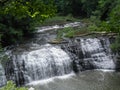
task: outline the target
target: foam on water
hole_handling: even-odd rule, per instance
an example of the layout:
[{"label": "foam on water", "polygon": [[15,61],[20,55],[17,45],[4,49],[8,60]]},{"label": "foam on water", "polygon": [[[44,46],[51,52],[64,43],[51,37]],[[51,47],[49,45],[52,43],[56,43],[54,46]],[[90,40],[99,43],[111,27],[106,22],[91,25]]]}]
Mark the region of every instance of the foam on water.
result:
[{"label": "foam on water", "polygon": [[73,76],[75,76],[75,73],[72,72],[72,73],[65,75],[61,76],[57,76],[47,79],[40,80],[31,82],[31,83],[26,84],[26,86],[30,86],[41,85],[47,84],[55,81],[53,80],[57,78],[58,79],[65,80],[63,79],[68,79]]},{"label": "foam on water", "polygon": [[37,34],[38,33],[51,30],[55,29],[59,29],[69,27],[76,27],[81,26],[81,23],[79,22],[75,22],[73,23],[69,23],[64,25],[60,25],[48,26],[38,28]]}]

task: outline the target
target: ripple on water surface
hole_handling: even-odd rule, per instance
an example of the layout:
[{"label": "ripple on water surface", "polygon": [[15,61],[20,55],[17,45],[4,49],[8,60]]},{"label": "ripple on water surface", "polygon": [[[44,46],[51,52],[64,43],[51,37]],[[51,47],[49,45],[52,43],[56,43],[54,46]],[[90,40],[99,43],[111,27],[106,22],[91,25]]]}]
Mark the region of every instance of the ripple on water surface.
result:
[{"label": "ripple on water surface", "polygon": [[120,90],[120,72],[107,71],[106,73],[106,71],[98,70],[93,70],[91,71],[87,71],[81,72],[81,73],[76,75],[74,74],[67,75],[64,77],[65,76],[59,77],[55,77],[51,79],[39,82],[40,83],[32,84],[31,82],[31,87],[32,85],[35,89],[36,90]]}]

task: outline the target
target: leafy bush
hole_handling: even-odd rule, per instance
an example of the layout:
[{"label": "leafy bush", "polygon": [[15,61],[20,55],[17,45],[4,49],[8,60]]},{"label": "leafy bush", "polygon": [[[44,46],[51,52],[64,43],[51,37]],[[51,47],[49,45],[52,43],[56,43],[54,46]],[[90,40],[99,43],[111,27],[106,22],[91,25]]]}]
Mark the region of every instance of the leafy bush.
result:
[{"label": "leafy bush", "polygon": [[113,52],[120,52],[120,36],[118,35],[114,43],[112,45],[111,43],[111,48]]},{"label": "leafy bush", "polygon": [[81,35],[89,33],[89,29],[87,27],[83,27],[79,28],[78,26],[78,28],[68,27],[60,30],[58,30],[57,35],[57,39],[61,39],[65,37],[70,38],[72,38],[78,35]]},{"label": "leafy bush", "polygon": [[73,37],[75,33],[75,29],[71,27],[68,27],[60,30],[58,30],[57,34],[57,38],[60,39],[64,37]]},{"label": "leafy bush", "polygon": [[28,90],[28,88],[22,87],[16,87],[14,83],[12,81],[8,81],[6,86],[5,86],[1,88],[0,89],[1,90]]}]

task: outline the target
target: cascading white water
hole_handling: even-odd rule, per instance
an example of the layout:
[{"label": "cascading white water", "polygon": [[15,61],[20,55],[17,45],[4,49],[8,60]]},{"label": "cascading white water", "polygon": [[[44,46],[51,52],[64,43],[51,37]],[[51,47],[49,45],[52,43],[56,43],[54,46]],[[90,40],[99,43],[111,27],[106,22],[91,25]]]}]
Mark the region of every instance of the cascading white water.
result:
[{"label": "cascading white water", "polygon": [[1,64],[0,65],[0,86],[5,85],[7,80],[6,79],[4,70]]},{"label": "cascading white water", "polygon": [[68,41],[70,42],[64,45],[62,45],[63,49],[68,52],[70,56],[73,61],[73,69],[75,72],[84,71],[82,70],[98,69],[115,69],[115,65],[113,56],[112,52],[110,48],[110,42],[108,38],[104,37],[94,38],[77,37],[71,40]]},{"label": "cascading white water", "polygon": [[114,64],[110,48],[110,43],[108,38],[104,39],[106,38],[98,39],[100,38],[89,38],[87,39],[81,39],[81,47],[84,57],[84,61],[87,60],[93,64],[96,68],[107,69],[115,69],[115,64]]},{"label": "cascading white water", "polygon": [[85,25],[80,22],[75,22],[73,23],[69,23],[64,25],[60,25],[48,26],[37,28],[38,29],[37,33],[43,32],[55,29],[58,29],[70,27],[78,27],[83,26]]},{"label": "cascading white water", "polygon": [[[18,85],[23,85],[33,81],[40,80],[56,76],[59,76],[71,73],[72,72],[76,70],[77,68],[79,72],[82,69],[86,70],[89,69],[114,69],[115,67],[112,57],[111,51],[109,45],[110,47],[109,39],[107,38],[84,38],[78,37],[73,40],[68,39],[68,43],[60,44],[63,46],[57,45],[55,46],[48,44],[47,43],[46,37],[49,37],[47,38],[48,40],[51,34],[48,32],[50,34],[42,33],[46,35],[41,35],[40,32],[48,31],[49,30],[63,28],[72,26],[71,27],[81,26],[79,25],[82,23],[76,22],[76,23],[72,23],[61,26],[54,25],[56,26],[43,27],[37,32],[38,36],[34,38],[31,42],[24,45],[21,45],[16,48],[15,48],[8,53],[10,59],[6,64],[5,68],[6,76],[7,80],[13,80]],[[2,83],[0,80],[0,84],[5,82],[2,81]],[[95,68],[91,68],[91,66],[93,67]],[[4,69],[0,69],[0,71],[2,70]],[[4,72],[3,70],[2,73]]]},{"label": "cascading white water", "polygon": [[[41,32],[45,32],[45,31],[63,28],[68,27],[80,27],[85,25],[79,22],[73,22],[75,23],[70,23],[63,25],[59,25],[47,26],[38,28],[38,31],[35,33],[39,36],[34,38],[33,39],[33,40],[24,45],[21,46],[24,48],[19,47],[15,50],[6,50],[6,54],[10,59],[5,65],[4,71],[2,66],[0,66],[0,76],[2,80],[0,82],[0,86],[7,82],[5,80],[5,76],[7,79],[8,80],[12,80],[18,85],[22,85],[28,82],[30,82],[36,80],[47,78],[55,76],[63,75],[71,72],[72,70],[71,62],[72,62],[68,54],[58,47],[56,47],[49,45],[45,45],[49,40],[48,41],[49,37],[52,34],[41,34]],[[28,52],[25,52],[27,48],[28,50],[29,48]],[[32,51],[29,50],[33,49],[32,50]],[[42,45],[44,46],[39,46]],[[47,36],[48,38],[46,38]],[[32,46],[31,44],[32,42]],[[25,45],[25,49],[24,47]],[[5,69],[5,73],[4,72]],[[4,74],[6,73],[6,75]],[[20,52],[22,53],[19,53]]]},{"label": "cascading white water", "polygon": [[37,80],[48,78],[55,76],[58,76],[70,73],[72,72],[72,67],[71,62],[72,62],[68,54],[61,49],[59,48],[61,47],[56,46],[56,47],[49,44],[48,44],[41,46],[38,50],[34,50],[32,51],[26,52],[20,55],[13,55],[12,57],[14,69],[13,71],[15,71],[15,76],[8,76],[12,78],[15,77],[16,79],[14,81],[17,79],[18,83],[18,85],[20,81],[21,83],[23,78],[25,83],[26,83]]}]

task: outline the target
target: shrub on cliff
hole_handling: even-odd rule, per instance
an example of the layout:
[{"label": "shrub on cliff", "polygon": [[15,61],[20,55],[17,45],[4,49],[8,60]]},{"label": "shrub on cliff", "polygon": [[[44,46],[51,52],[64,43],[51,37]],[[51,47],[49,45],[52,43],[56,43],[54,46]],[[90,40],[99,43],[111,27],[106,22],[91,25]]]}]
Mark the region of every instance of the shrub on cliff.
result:
[{"label": "shrub on cliff", "polygon": [[28,90],[28,88],[22,87],[16,87],[14,83],[12,81],[8,81],[6,86],[5,86],[1,88],[0,89],[1,90]]}]

